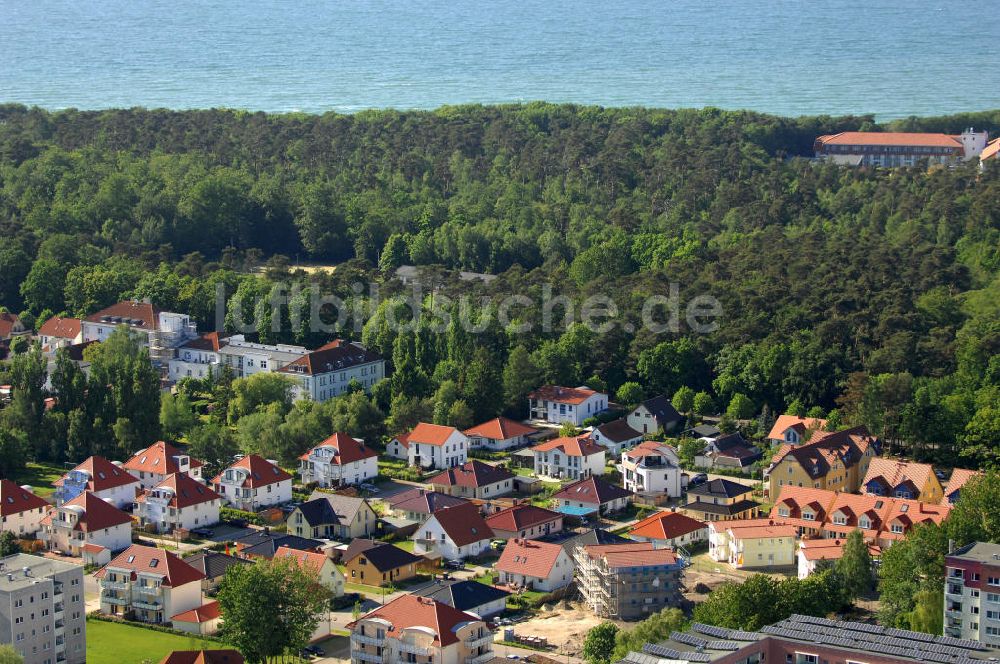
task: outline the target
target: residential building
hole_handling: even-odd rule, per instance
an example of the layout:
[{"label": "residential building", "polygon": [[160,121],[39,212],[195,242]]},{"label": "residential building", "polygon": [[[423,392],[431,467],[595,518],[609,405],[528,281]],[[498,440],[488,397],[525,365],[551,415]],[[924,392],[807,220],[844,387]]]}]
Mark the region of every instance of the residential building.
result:
[{"label": "residential building", "polygon": [[709,529],[706,523],[674,511],[659,511],[635,523],[627,533],[630,539],[639,542],[652,542],[655,548],[671,548],[675,550],[708,540]]},{"label": "residential building", "polygon": [[861,426],[836,432],[814,431],[808,441],[798,444],[783,444],[765,472],[765,487],[771,497],[778,496],[782,486],[788,485],[851,492],[859,491],[871,460],[881,454],[881,441],[870,435],[866,427]]},{"label": "residential building", "polygon": [[823,617],[793,615],[785,620],[752,632],[693,623],[689,632],[673,632],[665,642],[645,645],[641,653],[631,652],[621,661],[628,664],[768,664],[908,664],[934,662],[963,662],[970,664],[995,660],[1000,655],[1000,651],[974,642],[863,623],[831,620]]},{"label": "residential building", "polygon": [[658,432],[668,433],[673,431],[683,419],[665,395],[659,395],[642,402],[631,411],[626,419],[629,426],[633,429],[645,435],[654,434]]},{"label": "residential building", "polygon": [[961,490],[971,479],[982,476],[982,472],[964,469],[954,469],[943,491],[943,497],[942,502],[946,502],[953,505],[959,501]]},{"label": "residential building", "polygon": [[95,574],[100,586],[100,612],[113,616],[157,624],[168,624],[172,616],[203,606],[201,581],[203,575],[174,554],[162,549],[138,545],[132,545]]},{"label": "residential building", "polygon": [[643,434],[631,427],[627,420],[623,418],[594,427],[590,434],[590,439],[606,448],[616,458],[623,450],[632,447],[643,441]]},{"label": "residential building", "polygon": [[[804,539],[800,541],[797,557],[798,578],[803,579],[814,573],[822,561],[836,561],[843,557],[845,539]],[[868,549],[870,556],[876,560],[881,554],[881,549],[875,545],[869,544]]]},{"label": "residential building", "polygon": [[171,627],[179,631],[202,636],[213,635],[219,630],[222,622],[222,615],[219,602],[214,600],[205,603],[201,606],[181,613],[171,617]]},{"label": "residential building", "polygon": [[278,371],[307,354],[309,349],[301,346],[282,344],[264,344],[247,341],[243,335],[234,335],[220,341],[217,353],[220,365],[227,366],[232,370],[234,377],[243,378],[259,373],[270,373]]},{"label": "residential building", "polygon": [[472,580],[439,580],[414,592],[417,596],[430,598],[462,611],[484,619],[498,615],[507,609],[506,602],[511,593],[502,589]]},{"label": "residential building", "polygon": [[[221,337],[219,332],[211,332],[190,340],[178,347],[175,356],[168,361],[168,378],[175,382],[185,378],[203,379],[211,375],[218,376],[221,368],[221,351],[227,344],[227,340]],[[234,371],[234,376],[239,377]]]},{"label": "residential building", "polygon": [[560,544],[517,538],[509,540],[493,569],[497,572],[496,585],[513,589],[552,592],[567,587],[573,580],[574,564],[572,559]]},{"label": "residential building", "polygon": [[19,538],[27,538],[32,536],[41,529],[42,521],[49,508],[49,504],[43,499],[33,493],[28,486],[22,487],[7,478],[0,479],[0,532],[11,532]]},{"label": "residential building", "polygon": [[632,494],[627,490],[595,477],[589,477],[566,486],[552,496],[555,506],[555,510],[566,515],[578,517],[593,515],[603,515],[617,512],[625,509],[629,504]]},{"label": "residential building", "polygon": [[488,549],[494,534],[481,515],[477,506],[471,502],[435,511],[419,528],[413,537],[415,542],[414,553],[432,558],[441,557],[451,560],[458,560],[479,555]]},{"label": "residential building", "polygon": [[753,487],[730,480],[721,478],[712,480],[688,489],[689,502],[680,508],[691,517],[707,522],[740,519],[751,519],[757,516],[761,504],[753,499]]},{"label": "residential building", "polygon": [[651,542],[633,542],[625,544],[583,546],[576,554],[577,586],[585,602],[594,613],[603,618],[619,620],[640,620],[665,608],[678,606],[682,600],[680,577],[683,564],[679,556],[670,549],[656,549]]},{"label": "residential building", "polygon": [[254,512],[261,508],[287,503],[292,500],[292,476],[279,467],[276,463],[250,453],[232,464],[211,480],[211,484],[226,504],[237,509]]},{"label": "residential building", "polygon": [[25,664],[86,664],[86,616],[82,566],[26,554],[14,554],[0,559],[0,643],[8,644],[23,657]]},{"label": "residential building", "polygon": [[170,474],[182,474],[187,475],[196,480],[201,481],[203,462],[183,453],[172,445],[163,441],[158,441],[149,447],[136,453],[121,466],[139,480],[142,489],[150,489],[164,481]]},{"label": "residential building", "polygon": [[174,651],[161,660],[158,664],[245,664],[244,658],[238,651],[229,649],[221,649],[219,650],[181,651]]},{"label": "residential building", "polygon": [[607,449],[585,436],[561,437],[551,439],[531,448],[534,455],[534,471],[537,476],[559,479],[577,479],[603,474],[605,470]]},{"label": "residential building", "polygon": [[16,314],[5,312],[0,312],[0,341],[9,341],[16,337],[30,334],[30,330],[25,326]]},{"label": "residential building", "polygon": [[414,488],[400,493],[389,499],[389,505],[394,514],[407,520],[422,523],[438,510],[468,503],[467,499],[435,491],[430,491],[418,488]]},{"label": "residential building", "polygon": [[569,423],[579,427],[587,419],[607,410],[609,396],[585,386],[574,388],[547,385],[539,388],[528,395],[530,419],[558,425]]},{"label": "residential building", "polygon": [[891,167],[913,167],[925,161],[930,165],[936,164],[951,165],[979,157],[987,145],[988,131],[977,132],[970,128],[957,135],[934,133],[879,132],[863,132],[851,131],[817,137],[814,147],[816,159],[828,161],[841,165]]},{"label": "residential building", "polygon": [[372,539],[356,538],[348,546],[341,556],[341,562],[345,568],[345,576],[353,583],[381,586],[393,585],[416,577],[418,567],[425,559],[391,544]]},{"label": "residential building", "polygon": [[202,584],[203,593],[212,593],[216,591],[221,581],[229,568],[235,566],[253,564],[249,560],[226,554],[209,550],[203,550],[184,558],[185,562],[196,569],[203,575]]},{"label": "residential building", "polygon": [[300,550],[286,546],[281,546],[276,551],[273,557],[274,560],[292,560],[315,579],[319,585],[329,591],[332,597],[340,597],[344,595],[345,589],[345,577],[331,558],[324,553]]},{"label": "residential building", "polygon": [[38,330],[38,339],[44,352],[53,353],[60,348],[83,343],[82,320],[74,318],[64,318],[53,316],[44,322]]},{"label": "residential building", "polygon": [[715,438],[703,438],[706,444],[702,453],[696,456],[694,462],[696,467],[707,469],[726,469],[744,471],[748,471],[752,465],[763,457],[762,453],[756,446],[745,440],[739,431]]},{"label": "residential building", "polygon": [[498,451],[522,447],[529,444],[538,433],[538,429],[504,417],[498,417],[470,428],[463,432],[468,438],[470,447],[481,447],[493,451]]},{"label": "residential building", "polygon": [[931,466],[927,464],[877,457],[871,460],[866,474],[862,482],[861,492],[868,495],[898,497],[936,503],[943,498],[943,489]]},{"label": "residential building", "polygon": [[506,540],[517,539],[535,539],[545,537],[562,531],[564,516],[559,513],[537,506],[525,503],[513,506],[486,517],[486,522],[493,531],[496,538]]},{"label": "residential building", "polygon": [[175,349],[198,336],[196,325],[187,314],[175,313],[163,311],[148,302],[134,301],[123,301],[101,310],[85,318],[82,323],[83,341],[104,341],[117,328],[123,326],[135,334],[143,346],[149,349],[150,358],[155,365],[165,365],[174,357]]},{"label": "residential building", "polygon": [[324,401],[348,392],[351,388],[352,382],[359,384],[367,393],[375,383],[385,377],[385,361],[376,353],[367,349],[359,343],[335,340],[314,351],[310,351],[301,357],[290,362],[278,371],[296,379],[296,395],[318,401]]},{"label": "residential building", "polygon": [[163,481],[138,496],[135,502],[134,513],[142,527],[149,526],[160,532],[171,532],[176,529],[188,530],[212,526],[218,523],[223,498],[211,488],[183,474],[176,473],[166,477]]},{"label": "residential building", "polygon": [[337,432],[320,443],[298,458],[301,464],[299,470],[303,484],[315,483],[322,487],[329,488],[344,485],[355,485],[375,479],[378,474],[378,455],[377,451],[365,445],[363,440],[352,437],[345,433]]},{"label": "residential building", "polygon": [[974,640],[992,647],[1000,647],[1000,544],[980,542],[974,542],[951,552],[945,557],[944,608],[944,634],[951,637]]},{"label": "residential building", "polygon": [[483,620],[474,615],[463,612],[435,599],[406,594],[365,615],[347,626],[351,633],[351,664],[391,664],[397,662],[432,662],[444,664],[486,664],[495,658],[493,651],[493,636]]},{"label": "residential building", "polygon": [[355,497],[317,491],[311,495],[309,500],[295,508],[289,515],[286,521],[288,532],[301,537],[348,540],[360,537],[370,536],[378,532],[378,516],[366,499]]},{"label": "residential building", "polygon": [[673,499],[682,495],[682,471],[677,451],[667,444],[654,441],[646,441],[621,453],[623,483],[626,490],[646,496],[667,496]]},{"label": "residential building", "polygon": [[767,518],[759,519],[733,520],[709,523],[709,557],[717,562],[724,562],[736,569],[753,569],[796,565],[796,541],[797,529],[792,525],[787,525]]},{"label": "residential building", "polygon": [[55,489],[54,498],[58,506],[86,492],[91,493],[120,509],[132,506],[141,486],[139,480],[120,466],[100,456],[91,456],[54,482]]},{"label": "residential building", "polygon": [[471,499],[492,499],[512,493],[514,474],[505,468],[488,464],[478,460],[470,460],[459,466],[448,469],[428,480],[428,484],[436,491],[450,495]]},{"label": "residential building", "polygon": [[259,531],[254,531],[250,534],[236,540],[236,555],[246,560],[273,559],[278,550],[284,547],[302,551],[321,552],[324,545],[321,541],[290,534],[273,533],[266,528]]},{"label": "residential building", "polygon": [[777,417],[767,437],[768,441],[773,445],[798,445],[808,441],[815,432],[825,431],[827,426],[827,420],[819,418],[808,418],[787,414],[782,414]]},{"label": "residential building", "polygon": [[466,463],[469,444],[468,438],[460,431],[453,427],[424,423],[419,423],[412,431],[397,436],[391,440],[386,449],[387,455],[405,460],[412,466],[427,468],[450,468]]},{"label": "residential building", "polygon": [[560,543],[575,562],[578,558],[578,554],[584,547],[592,545],[627,544],[633,541],[601,528],[592,528],[581,533],[570,537]]},{"label": "residential building", "polygon": [[1000,154],[1000,137],[989,142],[980,154],[980,167],[984,168],[987,163],[996,163]]},{"label": "residential building", "polygon": [[44,542],[48,550],[61,552],[70,556],[83,556],[83,547],[88,545],[105,549],[108,563],[111,554],[131,546],[132,524],[131,516],[93,494],[85,492],[58,507],[52,508],[42,520],[38,538]]}]

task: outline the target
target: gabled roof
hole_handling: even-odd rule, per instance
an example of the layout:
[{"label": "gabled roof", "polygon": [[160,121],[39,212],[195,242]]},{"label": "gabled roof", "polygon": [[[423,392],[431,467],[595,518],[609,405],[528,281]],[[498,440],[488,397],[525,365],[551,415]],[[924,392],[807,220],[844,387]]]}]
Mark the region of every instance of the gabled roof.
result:
[{"label": "gabled roof", "polygon": [[658,512],[638,522],[627,532],[630,537],[642,537],[653,540],[669,540],[707,528],[706,523],[677,512]]},{"label": "gabled roof", "polygon": [[529,394],[529,398],[534,399],[539,399],[559,403],[578,405],[584,402],[591,397],[600,393],[585,386],[572,388],[550,385],[539,387],[539,388]]},{"label": "gabled roof", "polygon": [[447,426],[426,423],[420,422],[409,432],[395,437],[403,446],[408,448],[410,444],[416,443],[436,446],[440,446],[444,445],[451,435],[458,431],[456,428]]},{"label": "gabled roof", "polygon": [[643,434],[635,430],[628,424],[627,420],[623,418],[606,423],[595,428],[605,437],[615,443],[619,443],[640,438]]},{"label": "gabled roof", "polygon": [[963,145],[960,137],[938,133],[882,132],[868,132],[848,131],[818,137],[817,142],[826,145],[850,145],[945,147],[962,149]]},{"label": "gabled roof", "polygon": [[274,553],[273,559],[292,559],[302,568],[308,568],[318,574],[326,563],[333,561],[323,553],[293,548],[282,544]]},{"label": "gabled roof", "polygon": [[784,434],[789,428],[793,428],[802,436],[806,430],[821,431],[826,427],[827,420],[818,418],[803,418],[798,416],[787,414],[783,414],[778,416],[767,437],[769,439],[780,440],[784,438]]},{"label": "gabled roof", "polygon": [[[371,509],[366,500],[362,498],[337,494],[317,490],[312,493],[308,502],[312,502],[318,499],[326,501],[333,512],[337,517],[337,521],[330,522],[328,521],[321,523],[332,523],[349,524],[354,523],[359,512],[367,506]],[[307,519],[311,525],[317,525],[313,523]]]},{"label": "gabled roof", "polygon": [[678,560],[677,554],[671,550],[666,548],[656,549],[652,542],[632,542],[624,544],[584,546],[584,553],[592,559],[603,559],[610,568],[627,568],[668,565],[676,564]]},{"label": "gabled roof", "polygon": [[[179,456],[188,456],[169,443],[162,441],[158,441],[149,447],[135,454],[122,465],[126,470],[137,472],[141,471],[165,475],[182,472],[175,459]],[[198,468],[205,464],[201,461],[190,456],[190,468]]]},{"label": "gabled roof", "polygon": [[132,522],[131,516],[93,494],[85,491],[60,507],[52,510],[43,518],[42,523],[46,525],[52,525],[55,520],[55,514],[60,510],[74,511],[80,515],[73,529],[85,532],[93,532]]},{"label": "gabled roof", "polygon": [[581,436],[569,437],[560,437],[551,439],[531,448],[533,452],[559,451],[568,456],[583,457],[606,452],[607,448],[597,443],[591,439],[586,435]]},{"label": "gabled roof", "polygon": [[503,510],[487,517],[485,522],[494,530],[515,532],[554,521],[563,517],[559,513],[530,504],[521,504]]},{"label": "gabled roof", "polygon": [[327,344],[296,359],[278,370],[284,373],[296,374],[315,375],[340,371],[348,368],[378,361],[382,359],[380,355],[356,343],[344,342],[339,340]]},{"label": "gabled roof", "polygon": [[539,431],[534,428],[504,417],[499,417],[492,420],[482,423],[464,431],[463,433],[468,436],[474,436],[494,440],[506,440],[514,438],[518,436],[535,434]]},{"label": "gabled roof", "polygon": [[[230,465],[227,469],[241,469],[248,472],[241,486],[245,488],[257,488],[292,480],[292,476],[276,465],[257,455],[251,454]],[[210,481],[214,484],[221,484],[224,471]]]},{"label": "gabled roof", "polygon": [[574,549],[591,545],[602,545],[630,543],[628,539],[601,528],[595,528],[565,540],[560,544],[571,556]]},{"label": "gabled roof", "polygon": [[614,500],[631,496],[632,492],[616,485],[611,484],[597,477],[592,476],[568,485],[552,496],[555,499],[563,499],[592,504],[604,504]]},{"label": "gabled roof", "polygon": [[489,603],[505,599],[510,593],[502,589],[472,580],[458,580],[444,581],[440,580],[413,593],[418,596],[431,598],[449,605],[461,611],[472,611],[478,613],[477,609]]},{"label": "gabled roof", "polygon": [[183,559],[184,561],[202,573],[207,579],[214,579],[222,577],[230,567],[240,565],[247,565],[252,564],[250,561],[240,558],[222,553],[210,551],[202,551]]},{"label": "gabled roof", "polygon": [[729,532],[733,538],[738,540],[768,538],[795,538],[798,532],[795,526],[781,521],[767,518],[759,519],[737,520],[726,521],[714,525]]},{"label": "gabled roof", "polygon": [[217,352],[228,344],[228,341],[220,336],[219,332],[213,331],[195,338],[179,347],[183,349]]},{"label": "gabled roof", "polygon": [[75,318],[62,318],[54,316],[46,321],[38,330],[38,336],[52,337],[64,339],[74,339],[81,334],[82,320]]},{"label": "gabled roof", "polygon": [[502,467],[490,465],[478,460],[471,460],[462,465],[446,470],[427,481],[430,485],[453,486],[472,488],[479,488],[514,478],[514,474]]},{"label": "gabled roof", "polygon": [[238,651],[230,649],[221,649],[219,650],[187,651],[174,651],[161,660],[158,664],[245,664],[244,658]]},{"label": "gabled roof", "polygon": [[365,445],[363,441],[354,438],[343,432],[337,432],[317,445],[307,452],[299,457],[300,460],[309,460],[313,452],[321,448],[329,448],[334,450],[334,454],[329,460],[329,464],[342,465],[378,456],[377,451]]},{"label": "gabled roof", "polygon": [[0,312],[0,339],[5,339],[11,335],[15,324],[19,323],[20,321],[19,317],[15,314],[7,312]]},{"label": "gabled roof", "polygon": [[431,514],[441,509],[467,503],[466,499],[438,492],[415,488],[399,493],[388,500],[390,505],[395,511],[427,514]]},{"label": "gabled roof", "polygon": [[562,546],[558,544],[518,538],[514,538],[508,541],[498,561],[494,566],[495,570],[541,579],[547,579],[552,572],[559,557],[564,551]]},{"label": "gabled roof", "polygon": [[[151,303],[128,300],[124,300],[84,318],[86,322],[112,324],[124,324],[150,330],[158,329],[160,309],[156,308]],[[112,317],[111,321],[103,320],[108,317]]]},{"label": "gabled roof", "polygon": [[645,441],[624,452],[626,457],[633,460],[649,456],[662,456],[667,457],[671,464],[677,458],[677,454],[676,450],[667,444],[655,441]]},{"label": "gabled roof", "polygon": [[218,601],[210,601],[199,607],[178,614],[171,617],[170,621],[192,623],[204,623],[221,618],[221,611]]},{"label": "gabled roof", "polygon": [[722,478],[717,478],[688,489],[688,495],[716,497],[734,498],[752,493],[753,488],[749,486],[730,480]]},{"label": "gabled roof", "polygon": [[348,546],[342,555],[341,560],[345,564],[353,560],[358,556],[364,554],[367,561],[371,564],[380,572],[387,572],[411,564],[416,564],[424,559],[419,556],[388,543],[370,539],[355,538]]},{"label": "gabled roof", "polygon": [[971,479],[982,475],[982,472],[965,469],[954,469],[950,478],[944,491],[944,498],[946,499],[952,496],[957,491],[964,487]]},{"label": "gabled roof", "polygon": [[275,534],[264,531],[259,531],[254,534],[236,541],[238,550],[241,555],[248,557],[264,558],[271,559],[281,547],[307,551],[318,551],[323,544],[316,540],[285,534]]},{"label": "gabled roof", "polygon": [[46,501],[27,490],[22,488],[10,479],[0,479],[0,516],[5,517],[31,510],[46,508],[50,506]]},{"label": "gabled roof", "polygon": [[681,420],[681,416],[666,396],[662,394],[646,400],[639,404],[651,413],[661,427]]},{"label": "gabled roof", "polygon": [[921,491],[929,479],[934,476],[932,465],[877,457],[871,459],[867,473],[862,483],[863,488],[871,482],[878,480],[890,488],[894,488],[907,481],[912,482],[917,491]]},{"label": "gabled roof", "polygon": [[786,458],[791,457],[813,479],[825,476],[835,462],[841,462],[847,467],[855,466],[870,448],[879,453],[881,446],[880,441],[869,433],[868,428],[863,425],[835,432],[815,431],[805,444],[797,445],[783,445],[772,461],[769,469],[772,470]]},{"label": "gabled roof", "polygon": [[[799,550],[801,554],[805,559],[810,561],[825,560],[836,560],[843,557],[844,546],[846,542],[844,539],[805,539],[800,542]],[[868,546],[869,554],[875,557],[879,556],[881,552],[879,547],[869,544]]]},{"label": "gabled roof", "polygon": [[481,515],[477,506],[469,502],[462,504],[442,509],[434,512],[431,518],[436,520],[448,537],[458,546],[463,546],[486,539],[492,539],[494,534]]},{"label": "gabled roof", "polygon": [[980,155],[981,161],[984,161],[996,159],[1000,153],[1000,137],[989,142]]},{"label": "gabled roof", "polygon": [[429,597],[420,597],[409,594],[405,594],[365,615],[359,620],[347,625],[348,629],[353,629],[358,622],[377,618],[388,622],[386,635],[391,638],[399,638],[406,629],[424,627],[434,635],[433,645],[445,647],[458,642],[457,630],[468,623],[481,621],[477,617],[461,611]]},{"label": "gabled roof", "polygon": [[204,578],[203,574],[174,554],[157,548],[133,544],[95,574],[95,578],[103,578],[109,568],[131,570],[133,581],[138,573],[162,577],[162,586],[177,587],[193,582],[197,582]]},{"label": "gabled roof", "polygon": [[151,489],[144,492],[135,499],[137,503],[146,502],[154,491],[165,489],[170,490],[173,494],[168,503],[169,507],[180,509],[217,500],[221,500],[221,496],[211,488],[197,481],[185,474],[173,473],[165,478]]},{"label": "gabled roof", "polygon": [[[81,471],[87,473],[90,477],[87,486],[87,490],[97,492],[103,491],[126,485],[139,485],[139,480],[122,468],[103,457],[94,455],[75,467],[71,471]],[[53,486],[62,486],[68,474],[53,482]]]}]

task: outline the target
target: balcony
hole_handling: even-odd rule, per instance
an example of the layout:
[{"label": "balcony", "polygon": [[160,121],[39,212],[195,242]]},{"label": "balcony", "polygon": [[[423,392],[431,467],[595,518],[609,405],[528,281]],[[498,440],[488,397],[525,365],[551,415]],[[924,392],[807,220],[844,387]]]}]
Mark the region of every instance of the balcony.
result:
[{"label": "balcony", "polygon": [[104,603],[121,606],[127,606],[129,602],[127,598],[110,595],[101,595],[101,602]]},{"label": "balcony", "polygon": [[106,589],[113,590],[119,590],[123,591],[128,590],[129,586],[128,582],[111,581],[106,579],[101,579],[101,587]]},{"label": "balcony", "polygon": [[147,601],[143,599],[137,599],[132,602],[133,607],[136,608],[149,610],[156,611],[160,611],[163,609],[163,605],[159,602]]},{"label": "balcony", "polygon": [[366,645],[379,646],[384,646],[385,642],[384,637],[375,637],[356,634],[352,634],[351,639],[354,643]]},{"label": "balcony", "polygon": [[472,649],[492,643],[494,638],[492,633],[488,632],[482,636],[475,636],[464,640],[464,644],[469,648]]},{"label": "balcony", "polygon": [[493,660],[496,659],[496,655],[492,651],[477,656],[466,659],[466,664],[484,664]]},{"label": "balcony", "polygon": [[352,662],[353,661],[372,662],[378,664],[382,664],[384,660],[383,657],[376,654],[358,650],[352,650],[351,655]]},{"label": "balcony", "polygon": [[414,644],[404,642],[400,642],[398,646],[399,653],[408,653],[420,656],[429,656],[433,653],[431,648],[418,646]]},{"label": "balcony", "polygon": [[963,586],[951,583],[948,583],[946,587],[946,593],[950,595],[962,596],[963,592]]}]

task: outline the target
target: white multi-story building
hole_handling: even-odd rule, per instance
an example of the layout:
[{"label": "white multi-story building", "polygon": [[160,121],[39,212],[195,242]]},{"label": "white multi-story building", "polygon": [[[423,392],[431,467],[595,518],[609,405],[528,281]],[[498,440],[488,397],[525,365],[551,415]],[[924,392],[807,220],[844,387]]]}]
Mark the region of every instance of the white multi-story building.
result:
[{"label": "white multi-story building", "polygon": [[120,466],[100,456],[92,456],[68,472],[53,484],[56,488],[54,495],[57,506],[67,502],[86,492],[92,493],[106,502],[120,509],[132,506],[136,496],[141,487],[139,480]]},{"label": "white multi-story building", "polygon": [[111,553],[123,550],[131,545],[132,523],[130,515],[92,494],[85,492],[49,512],[42,521],[38,536],[50,551],[58,551],[71,556],[83,556],[85,546],[100,547]]},{"label": "white multi-story building", "polygon": [[606,448],[596,443],[588,436],[576,436],[551,439],[531,448],[534,456],[534,471],[537,476],[561,479],[577,479],[604,474],[606,463]]},{"label": "white multi-story building", "polygon": [[346,484],[356,485],[374,478],[378,475],[378,455],[375,450],[365,445],[363,441],[352,437],[345,433],[337,432],[311,449],[300,457],[300,472],[303,484],[316,483],[322,487],[331,487]]},{"label": "white multi-story building", "polygon": [[296,392],[298,396],[318,401],[324,401],[350,391],[352,383],[357,383],[366,391],[370,391],[373,385],[385,377],[385,361],[376,353],[355,342],[349,342],[337,339],[289,363],[278,371],[296,379]]},{"label": "white multi-story building", "polygon": [[814,141],[815,158],[843,165],[893,167],[912,167],[925,160],[928,164],[954,164],[978,158],[988,143],[988,131],[977,132],[970,128],[957,135],[933,133],[877,132],[842,132],[837,134],[820,136]]},{"label": "white multi-story building", "polygon": [[47,502],[33,493],[29,487],[22,487],[8,479],[0,479],[0,532],[11,532],[19,538],[28,537],[40,530],[42,521],[49,507]]},{"label": "white multi-story building", "polygon": [[176,349],[176,355],[168,361],[168,378],[173,381],[178,381],[184,378],[195,378],[200,379],[208,377],[210,373],[217,376],[220,365],[220,351],[226,344],[226,340],[221,338],[218,332],[211,332],[188,341]]},{"label": "white multi-story building", "polygon": [[18,554],[0,559],[0,643],[10,644],[23,659],[24,664],[84,664],[86,660],[86,617],[82,566],[27,554]]},{"label": "white multi-story building", "polygon": [[556,424],[570,423],[576,426],[581,426],[585,420],[608,409],[608,396],[584,386],[573,388],[548,385],[540,388],[529,394],[529,410],[531,419]]},{"label": "white multi-story building", "polygon": [[203,603],[201,581],[204,575],[177,556],[165,550],[138,545],[132,545],[95,574],[100,584],[100,611],[105,614],[118,617],[127,617],[144,622],[159,624],[169,623],[171,617],[186,611],[200,607]]},{"label": "white multi-story building", "polygon": [[210,481],[212,486],[227,504],[241,510],[255,511],[260,508],[287,503],[292,500],[292,476],[272,462],[257,455],[250,454],[231,465]]},{"label": "white multi-story building", "polygon": [[85,318],[82,323],[83,341],[104,341],[117,327],[124,326],[137,335],[141,341],[149,350],[150,357],[155,365],[165,364],[174,357],[176,349],[197,336],[197,327],[188,315],[163,311],[148,302],[134,301],[122,301]]},{"label": "white multi-story building", "polygon": [[222,497],[211,488],[185,475],[177,473],[169,476],[159,483],[136,498],[134,513],[142,526],[151,525],[161,532],[170,532],[176,529],[190,530],[195,528],[212,526],[218,523]]},{"label": "white multi-story building", "polygon": [[163,441],[158,441],[149,447],[136,453],[121,466],[139,480],[143,489],[149,489],[159,484],[172,474],[182,474],[187,475],[196,480],[201,481],[203,462],[183,453],[172,445]]},{"label": "white multi-story building", "polygon": [[424,423],[419,423],[411,432],[395,437],[386,447],[386,455],[407,460],[410,465],[425,468],[448,468],[463,465],[467,460],[469,440],[462,432],[453,427]]},{"label": "white multi-story building", "polygon": [[247,341],[243,335],[234,335],[222,340],[218,354],[220,365],[230,366],[235,377],[246,377],[258,373],[277,372],[289,364],[305,356],[309,351],[305,347],[293,345],[281,344],[276,345],[256,343]]},{"label": "white multi-story building", "polygon": [[666,495],[672,498],[680,496],[682,491],[682,471],[679,464],[679,456],[674,448],[666,444],[648,440],[621,454],[624,488],[638,494],[651,495]]},{"label": "white multi-story building", "polygon": [[1000,646],[1000,544],[976,542],[947,554],[945,563],[944,612],[944,634],[951,637],[976,640],[986,645],[995,647]]},{"label": "white multi-story building", "polygon": [[477,556],[489,549],[494,533],[482,517],[477,506],[472,503],[464,503],[436,511],[424,522],[414,534],[414,553],[420,555],[439,556],[451,560]]}]

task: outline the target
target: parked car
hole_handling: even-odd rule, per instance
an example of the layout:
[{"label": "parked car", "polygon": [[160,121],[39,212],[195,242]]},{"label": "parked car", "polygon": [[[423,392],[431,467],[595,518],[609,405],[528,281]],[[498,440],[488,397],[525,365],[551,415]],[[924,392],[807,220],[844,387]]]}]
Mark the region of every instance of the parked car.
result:
[{"label": "parked car", "polygon": [[325,651],[321,647],[314,645],[310,645],[303,648],[301,652],[306,654],[306,656],[310,656],[321,657],[325,656]]},{"label": "parked car", "polygon": [[240,528],[248,528],[249,523],[246,519],[240,518],[235,518],[228,521],[227,520],[227,524],[233,527]]},{"label": "parked car", "polygon": [[449,569],[454,569],[456,570],[465,568],[465,563],[460,560],[449,560],[445,562],[444,566]]},{"label": "parked car", "polygon": [[190,530],[190,533],[199,537],[205,538],[209,538],[214,535],[214,531],[210,528],[195,528]]},{"label": "parked car", "polygon": [[692,476],[689,482],[689,486],[696,486],[704,483],[708,481],[707,474],[703,473],[699,473],[693,476]]},{"label": "parked car", "polygon": [[379,493],[379,488],[374,484],[365,482],[359,485],[359,488],[370,493],[375,494]]}]

